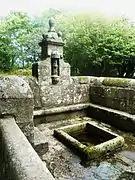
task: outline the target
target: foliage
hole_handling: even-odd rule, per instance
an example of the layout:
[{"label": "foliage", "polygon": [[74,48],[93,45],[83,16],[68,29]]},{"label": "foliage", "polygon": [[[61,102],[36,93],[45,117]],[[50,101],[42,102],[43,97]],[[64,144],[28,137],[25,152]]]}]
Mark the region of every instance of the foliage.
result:
[{"label": "foliage", "polygon": [[25,68],[27,69],[23,69],[17,70],[19,69],[13,69],[7,72],[3,71],[0,72],[0,76],[3,75],[4,76],[9,75],[13,75],[24,76],[28,76],[32,75],[31,68]]},{"label": "foliage", "polygon": [[85,14],[81,14],[83,15],[79,15],[68,17],[63,17],[59,20],[59,24],[63,24],[59,27],[65,35],[66,40],[65,53],[65,59],[70,63],[72,67],[75,71],[75,74],[87,75],[108,76],[117,76],[124,77],[124,75],[127,77],[132,77],[134,72],[135,60],[135,28],[129,24],[127,20],[119,19],[114,19],[110,20],[105,18],[101,16],[100,17],[93,15]]},{"label": "foliage", "polygon": [[129,24],[128,19],[108,19],[100,15],[88,14],[67,14],[67,15],[62,12],[52,9],[44,12],[41,16],[37,17],[29,17],[27,14],[18,12],[12,12],[6,17],[0,21],[0,71],[14,71],[14,68],[28,68],[31,64],[39,59],[40,49],[38,45],[43,33],[47,32],[48,28],[48,20],[51,16],[55,17],[57,22],[58,30],[62,31],[63,37],[66,41],[64,49],[64,56],[65,60],[71,64],[72,72],[73,75],[85,75],[108,76],[115,76],[132,78],[135,70],[135,27]]},{"label": "foliage", "polygon": [[31,62],[36,61],[37,57],[37,50],[36,52],[37,46],[37,28],[33,28],[34,24],[28,15],[24,13],[16,12],[12,12],[6,17],[2,20],[1,19],[0,28],[0,36],[2,40],[0,42],[2,44],[0,47],[0,70],[4,70],[4,71],[12,69],[16,64],[21,67],[29,66],[30,61]]},{"label": "foliage", "polygon": [[10,61],[10,50],[11,50],[9,46],[8,45],[10,42],[11,41],[7,38],[3,36],[0,36],[0,70],[3,70],[8,71],[9,70],[11,66]]},{"label": "foliage", "polygon": [[51,9],[42,14],[42,16],[38,17],[29,17],[26,13],[16,12],[12,12],[6,17],[0,20],[0,71],[8,71],[12,69],[16,66],[20,68],[25,68],[29,67],[31,63],[38,61],[40,54],[40,48],[38,44],[41,38],[42,33],[45,33],[48,29],[48,18],[51,16],[55,16],[60,14],[60,11],[59,11]]}]

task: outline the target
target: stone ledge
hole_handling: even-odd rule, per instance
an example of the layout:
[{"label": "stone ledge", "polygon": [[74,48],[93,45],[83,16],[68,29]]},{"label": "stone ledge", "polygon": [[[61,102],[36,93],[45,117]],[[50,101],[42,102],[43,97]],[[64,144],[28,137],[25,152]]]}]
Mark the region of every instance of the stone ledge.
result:
[{"label": "stone ledge", "polygon": [[91,103],[89,104],[88,113],[89,117],[100,120],[101,121],[103,121],[109,123],[109,124],[119,128],[123,130],[128,131],[135,132],[135,115],[130,114],[125,112],[113,109],[98,105],[92,104]]},{"label": "stone ledge", "polygon": [[3,157],[2,155],[4,165],[6,168],[6,175],[11,178],[13,179],[20,180],[46,180],[44,179],[50,180],[54,180],[53,176],[51,174],[44,163],[41,160],[38,155],[33,148],[17,125],[14,118],[10,117],[0,119],[0,129],[2,136],[1,143],[2,141]]},{"label": "stone ledge", "polygon": [[27,137],[32,144],[34,140],[34,136],[33,132],[34,128],[33,119],[33,105],[34,107],[33,95],[32,91],[28,83],[22,78],[18,76],[14,76],[13,75],[9,76],[0,76],[0,116],[5,116],[9,115],[15,117],[16,122],[23,132]]},{"label": "stone ledge", "polygon": [[135,79],[120,78],[116,78],[115,76],[115,78],[111,77],[90,77],[89,84],[90,82],[90,85],[100,86],[104,86],[113,87],[129,88],[134,90],[135,86]]},{"label": "stone ledge", "polygon": [[89,103],[85,103],[81,104],[78,104],[66,106],[56,107],[58,108],[52,108],[44,110],[38,110],[34,111],[34,116],[42,116],[46,115],[57,114],[70,111],[76,111],[85,109],[89,107]]}]

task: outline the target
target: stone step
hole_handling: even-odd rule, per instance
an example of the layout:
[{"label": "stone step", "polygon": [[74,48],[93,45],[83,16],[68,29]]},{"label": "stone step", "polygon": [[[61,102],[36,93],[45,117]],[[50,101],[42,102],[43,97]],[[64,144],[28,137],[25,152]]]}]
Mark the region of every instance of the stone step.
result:
[{"label": "stone step", "polygon": [[63,106],[54,108],[38,110],[34,111],[34,123],[35,125],[43,123],[47,123],[49,122],[62,120],[71,119],[78,117],[83,117],[87,115],[87,108],[89,107],[89,103],[84,103],[80,104],[76,104],[67,106]]},{"label": "stone step", "polygon": [[70,111],[76,111],[85,109],[89,107],[89,103],[83,103],[79,104],[76,104],[67,106],[63,106],[47,109],[35,110],[34,112],[34,116],[42,116],[46,115],[57,114]]},{"label": "stone step", "polygon": [[89,103],[88,111],[87,112],[89,117],[99,120],[114,126],[120,129],[127,131],[134,132],[135,134],[135,115],[130,114],[125,112],[113,109],[98,105]]}]

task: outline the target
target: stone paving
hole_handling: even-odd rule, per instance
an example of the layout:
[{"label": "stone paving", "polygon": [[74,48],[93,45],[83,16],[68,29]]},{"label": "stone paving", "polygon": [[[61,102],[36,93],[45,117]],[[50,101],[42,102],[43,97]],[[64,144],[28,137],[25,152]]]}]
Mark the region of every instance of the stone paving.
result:
[{"label": "stone paving", "polygon": [[[42,160],[46,162],[48,168],[55,178],[57,180],[112,180],[135,179],[135,165],[134,161],[127,158],[123,156],[123,151],[127,150],[128,151],[133,150],[131,151],[135,151],[135,138],[133,134],[122,132],[118,130],[117,130],[109,125],[96,121],[86,117],[82,118],[80,118],[53,122],[45,124],[39,124],[35,129],[35,143],[49,144],[48,145],[48,147],[42,145],[39,151],[43,152],[39,154]],[[116,133],[122,135],[125,139],[125,146],[122,152],[117,153],[110,157],[107,156],[103,159],[98,160],[95,162],[91,162],[90,166],[89,167],[85,167],[79,162],[81,162],[80,158],[76,155],[69,149],[55,138],[53,136],[53,130],[60,127],[77,123],[83,122],[86,121],[91,121],[96,124],[107,129],[108,130]],[[45,150],[41,148],[46,147]]]}]

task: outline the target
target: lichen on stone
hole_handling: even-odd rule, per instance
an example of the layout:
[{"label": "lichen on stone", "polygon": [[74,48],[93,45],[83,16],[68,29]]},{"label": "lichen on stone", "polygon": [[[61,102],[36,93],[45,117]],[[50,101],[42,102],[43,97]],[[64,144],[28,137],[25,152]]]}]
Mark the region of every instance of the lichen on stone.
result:
[{"label": "lichen on stone", "polygon": [[78,133],[83,131],[85,127],[85,124],[81,124],[81,125],[71,127],[64,130],[65,132],[71,135],[73,132],[77,132]]},{"label": "lichen on stone", "polygon": [[106,86],[110,86],[123,87],[128,87],[129,85],[129,80],[127,79],[122,78],[124,79],[121,78],[105,78],[102,83],[102,84]]}]

